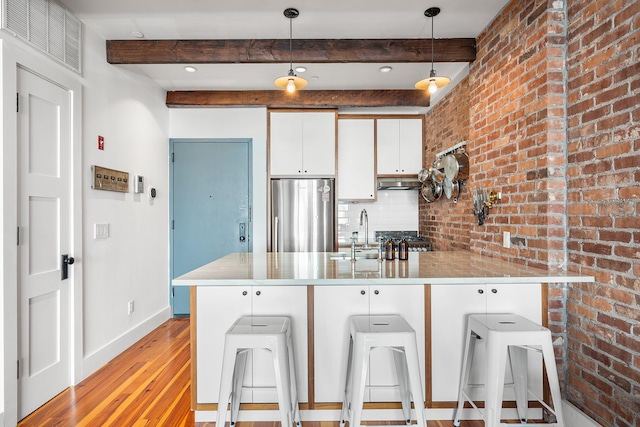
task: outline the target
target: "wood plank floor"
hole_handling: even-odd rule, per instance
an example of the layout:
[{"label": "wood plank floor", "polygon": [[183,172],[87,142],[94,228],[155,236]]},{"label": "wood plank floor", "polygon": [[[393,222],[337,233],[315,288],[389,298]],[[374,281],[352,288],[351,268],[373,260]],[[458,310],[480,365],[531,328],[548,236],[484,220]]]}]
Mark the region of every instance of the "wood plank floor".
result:
[{"label": "wood plank floor", "polygon": [[[184,426],[213,427],[216,423],[195,423],[194,414],[190,409],[190,364],[189,319],[170,319],[78,385],[66,390],[20,422],[18,427],[81,426],[112,426],[125,427]],[[239,422],[237,427],[280,427],[280,422]],[[339,422],[304,422],[304,427],[337,427]],[[428,427],[453,427],[452,421],[428,421]],[[460,427],[483,427],[484,423],[480,421],[463,421]]]}]

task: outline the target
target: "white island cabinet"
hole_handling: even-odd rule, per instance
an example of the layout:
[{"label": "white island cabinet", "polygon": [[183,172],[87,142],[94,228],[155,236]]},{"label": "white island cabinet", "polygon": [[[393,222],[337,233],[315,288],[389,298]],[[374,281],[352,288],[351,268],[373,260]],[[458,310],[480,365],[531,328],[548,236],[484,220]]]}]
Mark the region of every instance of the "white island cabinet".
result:
[{"label": "white island cabinet", "polygon": [[336,112],[325,112],[271,112],[269,125],[270,131],[269,145],[270,169],[271,176],[297,176],[334,177],[336,172]]},{"label": "white island cabinet", "polygon": [[[225,331],[241,316],[258,315],[280,315],[289,316],[292,321],[293,337],[299,400],[304,403],[307,399],[307,287],[251,286],[218,286],[197,288],[196,318],[200,326],[197,330],[197,358],[198,362],[197,383],[197,404],[212,404],[218,401],[218,387],[211,385],[218,385],[220,381]],[[273,361],[265,350],[256,350],[248,360],[245,378],[245,385],[255,387],[265,386],[270,387],[274,385]],[[243,393],[242,401],[256,403],[278,401],[274,390],[255,390]]]},{"label": "white island cabinet", "polygon": [[[384,314],[401,314],[416,331],[418,351],[421,366],[424,366],[425,355],[424,306],[424,287],[408,285],[360,285],[362,286],[314,287],[314,299],[315,383],[315,402],[341,402],[343,397],[348,347],[348,318],[353,315]],[[393,358],[389,349],[381,349],[371,352],[368,385],[387,386],[397,384]],[[365,397],[365,401],[376,402],[399,401],[398,389],[370,389]],[[327,353],[327,347],[334,350]]]},{"label": "white island cabinet", "polygon": [[[431,287],[431,359],[433,367],[431,381],[433,402],[456,402],[462,362],[467,316],[471,314],[492,313],[509,313],[518,314],[539,324],[547,320],[542,318],[542,284],[522,284],[518,285],[504,284],[460,284],[458,285],[435,285]],[[536,394],[542,395],[541,358],[532,355],[529,359],[529,375],[530,385]],[[471,383],[484,383],[484,341],[480,340],[476,347],[473,372],[475,376],[471,378]],[[472,398],[479,400],[482,395],[479,388],[472,391]],[[513,395],[506,392],[505,396],[507,400],[513,400]]]},{"label": "white island cabinet", "polygon": [[[514,312],[540,323],[546,323],[546,283],[593,282],[594,277],[564,272],[547,271],[466,252],[437,252],[410,252],[408,261],[337,260],[328,253],[238,253],[230,254],[173,280],[173,286],[190,286],[192,290],[191,348],[193,408],[198,422],[215,421],[225,332],[237,317],[250,314],[289,315],[293,322],[296,369],[302,421],[337,421],[340,413],[347,357],[347,318],[353,314],[400,314],[416,329],[426,407],[426,419],[451,419],[457,391],[466,315],[472,312]],[[270,421],[279,419],[276,400],[272,394],[255,391],[245,396],[239,421],[253,420]],[[383,421],[402,419],[395,390],[381,392],[371,389],[363,418]],[[391,360],[381,349],[371,355],[370,385],[388,385],[396,382]],[[273,382],[270,364],[257,352],[247,376],[247,385],[265,385]],[[540,363],[532,362],[531,373],[537,388],[542,369]],[[481,343],[477,349],[481,366],[483,349]],[[397,408],[380,412],[379,407]]]}]

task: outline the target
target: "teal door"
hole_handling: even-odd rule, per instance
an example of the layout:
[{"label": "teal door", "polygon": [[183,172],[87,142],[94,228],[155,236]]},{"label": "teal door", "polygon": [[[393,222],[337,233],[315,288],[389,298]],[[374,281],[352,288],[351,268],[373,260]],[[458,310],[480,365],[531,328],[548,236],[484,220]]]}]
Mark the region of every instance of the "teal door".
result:
[{"label": "teal door", "polygon": [[[171,275],[172,279],[233,252],[248,252],[252,251],[250,207],[251,193],[251,144],[251,140],[185,139],[175,139],[170,141],[172,157],[170,170],[171,188],[170,200],[171,218]],[[189,316],[189,288],[171,286],[171,302],[174,316]]]}]

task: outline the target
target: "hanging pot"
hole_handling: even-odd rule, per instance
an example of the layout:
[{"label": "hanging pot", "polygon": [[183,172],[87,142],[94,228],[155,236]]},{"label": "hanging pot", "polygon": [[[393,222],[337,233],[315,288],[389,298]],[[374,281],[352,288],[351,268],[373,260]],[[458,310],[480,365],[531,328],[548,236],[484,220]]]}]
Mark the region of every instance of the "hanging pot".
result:
[{"label": "hanging pot", "polygon": [[431,174],[432,179],[437,182],[441,184],[445,178],[444,167],[443,159],[442,158],[434,161],[432,167],[430,168]]},{"label": "hanging pot", "polygon": [[459,195],[460,187],[459,181],[451,181],[446,177],[443,183],[443,191],[445,195],[448,199],[453,199],[454,202],[456,202]]},{"label": "hanging pot", "polygon": [[469,156],[465,153],[453,153],[443,157],[443,171],[446,177],[452,182],[466,180],[469,174]]},{"label": "hanging pot", "polygon": [[434,202],[439,199],[442,193],[442,185],[433,181],[430,176],[428,179],[426,179],[421,188],[421,194],[424,199],[429,203]]},{"label": "hanging pot", "polygon": [[418,181],[422,183],[424,183],[430,176],[430,169],[423,168],[418,174]]}]

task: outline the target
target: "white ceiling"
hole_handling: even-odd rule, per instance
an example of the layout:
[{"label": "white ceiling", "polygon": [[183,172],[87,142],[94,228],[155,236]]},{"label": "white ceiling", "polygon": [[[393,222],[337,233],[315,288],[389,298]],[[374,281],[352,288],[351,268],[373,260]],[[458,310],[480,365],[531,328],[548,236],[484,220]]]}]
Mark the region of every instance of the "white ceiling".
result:
[{"label": "white ceiling", "polygon": [[[476,37],[501,10],[509,0],[449,0],[434,4],[416,0],[160,0],[58,0],[94,31],[106,39],[134,39],[132,32],[137,31],[143,33],[145,39],[289,39],[289,20],[282,15],[285,8],[294,7],[300,11],[300,16],[293,20],[293,38],[353,39],[368,38],[431,38],[431,19],[424,16],[424,10],[437,5],[443,11],[434,18],[434,38],[457,38]],[[290,64],[198,64],[196,73],[185,73],[183,64],[121,66],[151,77],[167,90],[232,90],[275,89],[273,79],[287,74]],[[415,82],[428,76],[432,64],[297,64],[293,51],[293,65],[305,65],[308,71],[298,74],[310,81],[306,90],[337,89],[413,89]],[[467,63],[435,63],[437,73],[459,80],[467,71]],[[389,74],[377,71],[383,65],[389,65],[394,68]],[[432,103],[444,94],[432,98]]]}]

